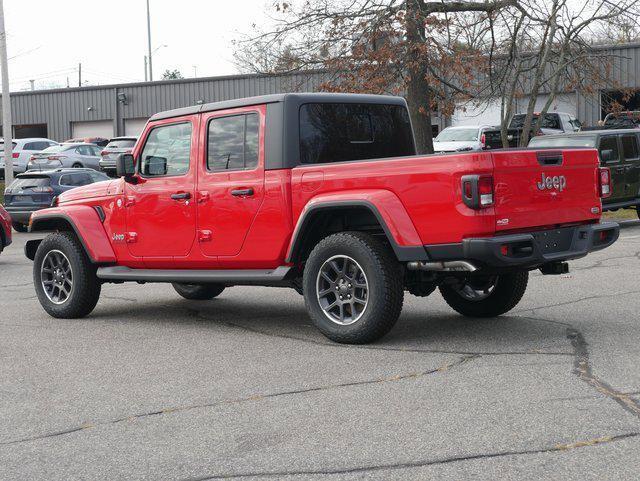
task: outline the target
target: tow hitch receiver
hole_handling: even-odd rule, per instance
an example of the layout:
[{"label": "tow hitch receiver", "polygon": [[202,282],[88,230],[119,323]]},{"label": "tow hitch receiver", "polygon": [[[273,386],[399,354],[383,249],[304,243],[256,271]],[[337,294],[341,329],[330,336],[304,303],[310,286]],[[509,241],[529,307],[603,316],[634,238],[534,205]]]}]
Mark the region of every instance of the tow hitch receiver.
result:
[{"label": "tow hitch receiver", "polygon": [[544,275],[558,275],[565,274],[569,272],[569,264],[566,262],[553,262],[551,263],[543,264],[540,268],[541,273]]}]

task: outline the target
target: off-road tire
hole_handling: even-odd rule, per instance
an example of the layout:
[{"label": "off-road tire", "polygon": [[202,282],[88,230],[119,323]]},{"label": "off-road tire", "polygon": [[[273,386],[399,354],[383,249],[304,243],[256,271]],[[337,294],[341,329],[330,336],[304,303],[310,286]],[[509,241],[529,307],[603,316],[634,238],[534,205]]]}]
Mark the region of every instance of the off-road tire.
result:
[{"label": "off-road tire", "polygon": [[178,294],[184,298],[190,300],[210,300],[220,295],[225,290],[225,286],[220,284],[196,284],[172,283],[172,285]]},{"label": "off-road tire", "polygon": [[[91,262],[82,245],[74,233],[68,232],[57,232],[47,236],[39,245],[34,258],[33,271],[34,284],[37,296],[42,306],[47,313],[55,318],[69,319],[85,317],[91,313],[99,300],[101,289],[101,283],[96,274],[96,268]],[[73,285],[67,299],[61,304],[56,304],[47,297],[41,282],[41,269],[45,256],[52,250],[61,251],[69,261],[73,277]]]},{"label": "off-road tire", "polygon": [[28,226],[18,222],[12,222],[12,226],[15,231],[19,232],[24,233],[28,232]]},{"label": "off-road tire", "polygon": [[516,272],[499,275],[497,283],[494,289],[487,298],[480,300],[471,300],[463,298],[454,287],[447,285],[441,285],[439,289],[446,303],[453,309],[464,316],[480,318],[485,318],[498,316],[507,312],[514,308],[522,298],[526,290],[528,282],[528,271],[516,271]]},{"label": "off-road tire", "polygon": [[[401,267],[390,248],[369,234],[358,232],[342,232],[324,238],[314,248],[307,259],[303,276],[303,289],[306,307],[313,323],[326,337],[338,343],[361,344],[372,342],[382,337],[390,331],[397,321],[402,309],[404,292]],[[359,317],[353,324],[343,325],[331,321],[322,308],[318,299],[317,290],[319,272],[325,262],[335,256],[347,256],[356,261],[363,270],[367,280],[367,304]]]}]

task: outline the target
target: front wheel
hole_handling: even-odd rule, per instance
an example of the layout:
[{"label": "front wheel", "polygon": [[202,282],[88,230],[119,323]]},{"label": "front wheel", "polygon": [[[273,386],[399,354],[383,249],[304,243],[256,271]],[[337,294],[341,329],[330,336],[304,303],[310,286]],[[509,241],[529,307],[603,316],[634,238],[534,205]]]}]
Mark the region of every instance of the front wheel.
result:
[{"label": "front wheel", "polygon": [[451,308],[463,315],[471,317],[494,317],[506,313],[517,305],[526,291],[528,280],[528,271],[519,271],[511,273],[489,276],[475,276],[449,284],[441,285],[439,289],[444,299]]},{"label": "front wheel", "polygon": [[388,333],[395,324],[401,312],[404,292],[400,265],[389,248],[370,235],[359,232],[343,232],[326,237],[317,244],[307,260],[303,276],[303,290],[307,309],[314,325],[329,339],[341,343],[362,344],[374,341]]},{"label": "front wheel", "polygon": [[101,290],[101,284],[96,275],[96,269],[89,259],[77,237],[71,232],[61,232],[48,235],[39,245],[34,258],[33,272],[34,284],[37,296],[44,310],[54,318],[81,318],[90,314],[98,302]]},{"label": "front wheel", "polygon": [[214,298],[221,294],[224,290],[226,286],[219,284],[197,284],[173,283],[172,285],[178,294],[184,298],[190,300],[209,300]]}]

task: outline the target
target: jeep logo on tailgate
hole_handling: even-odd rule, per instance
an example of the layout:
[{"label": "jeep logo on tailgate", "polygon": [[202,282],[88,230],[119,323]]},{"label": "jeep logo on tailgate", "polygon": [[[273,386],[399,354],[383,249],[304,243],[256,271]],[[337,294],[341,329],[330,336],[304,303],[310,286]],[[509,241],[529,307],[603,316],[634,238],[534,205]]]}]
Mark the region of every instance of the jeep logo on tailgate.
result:
[{"label": "jeep logo on tailgate", "polygon": [[567,182],[565,176],[562,175],[558,176],[545,176],[543,171],[541,181],[537,183],[537,188],[542,191],[546,189],[551,190],[557,190],[561,192],[566,188]]}]

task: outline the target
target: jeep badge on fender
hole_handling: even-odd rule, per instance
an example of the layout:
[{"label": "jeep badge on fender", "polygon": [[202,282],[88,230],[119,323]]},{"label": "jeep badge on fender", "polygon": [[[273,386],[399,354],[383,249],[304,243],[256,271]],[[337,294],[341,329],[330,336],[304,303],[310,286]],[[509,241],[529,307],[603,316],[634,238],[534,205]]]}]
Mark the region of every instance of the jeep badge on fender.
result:
[{"label": "jeep badge on fender", "polygon": [[562,192],[565,188],[567,184],[566,178],[562,175],[558,176],[545,176],[543,171],[541,181],[537,183],[537,188],[542,191],[546,189],[550,190],[554,189]]}]

